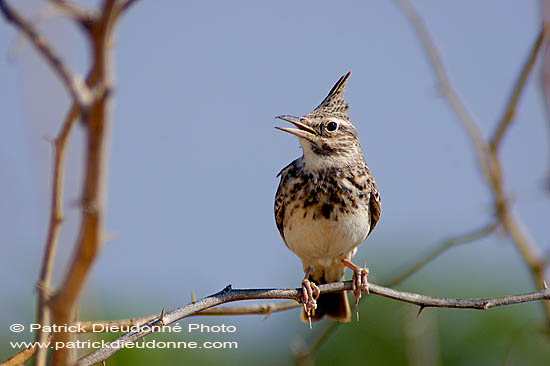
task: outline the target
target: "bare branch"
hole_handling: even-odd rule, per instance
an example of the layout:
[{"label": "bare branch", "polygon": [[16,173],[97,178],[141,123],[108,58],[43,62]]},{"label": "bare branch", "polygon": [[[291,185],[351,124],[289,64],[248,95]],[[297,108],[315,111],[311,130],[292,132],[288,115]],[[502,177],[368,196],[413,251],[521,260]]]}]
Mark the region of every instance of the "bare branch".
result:
[{"label": "bare branch", "polygon": [[[206,309],[225,303],[243,300],[268,299],[288,299],[298,301],[302,298],[301,289],[232,289],[229,285],[222,291],[185,306],[163,314],[162,319],[158,317],[140,326],[136,331],[130,332],[116,339],[105,346],[85,356],[78,361],[79,366],[91,365],[102,361],[109,357],[127,344],[135,341],[155,331],[154,327],[167,325]],[[475,309],[485,310],[494,307],[541,300],[550,300],[550,289],[545,289],[532,293],[494,298],[472,299],[439,298],[395,290],[389,288],[369,283],[368,288],[370,293],[413,304],[424,307],[437,307]],[[320,293],[338,292],[352,289],[352,281],[325,284],[319,286]]]},{"label": "bare branch", "polygon": [[89,105],[91,97],[91,93],[80,78],[73,74],[62,62],[59,56],[53,51],[51,47],[41,35],[36,31],[32,25],[25,20],[10,6],[4,0],[0,0],[0,9],[7,21],[11,22],[14,26],[24,34],[35,47],[38,51],[50,65],[55,73],[59,76],[68,92],[71,96],[73,100],[77,102],[80,107],[84,108]]},{"label": "bare branch", "polygon": [[490,149],[496,152],[500,146],[503,136],[513,121],[516,112],[516,108],[520,97],[535,63],[536,58],[543,43],[544,37],[544,28],[542,28],[516,81],[502,117],[501,118],[497,126],[489,143]]}]

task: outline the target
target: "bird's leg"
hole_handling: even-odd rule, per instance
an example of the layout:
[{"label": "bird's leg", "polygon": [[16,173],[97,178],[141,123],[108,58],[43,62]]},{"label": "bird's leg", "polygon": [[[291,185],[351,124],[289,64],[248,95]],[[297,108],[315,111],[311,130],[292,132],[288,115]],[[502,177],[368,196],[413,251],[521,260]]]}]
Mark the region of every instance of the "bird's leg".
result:
[{"label": "bird's leg", "polygon": [[353,284],[353,292],[355,299],[355,307],[357,320],[359,320],[358,303],[361,297],[361,291],[363,291],[367,294],[369,294],[367,278],[369,271],[368,267],[361,267],[356,265],[347,259],[341,259],[344,265],[349,268],[353,271],[353,276],[352,280]]},{"label": "bird's leg", "polygon": [[302,302],[304,310],[308,317],[310,329],[311,327],[311,311],[315,310],[317,307],[316,299],[319,297],[320,292],[318,286],[314,283],[308,279],[311,272],[312,268],[308,266],[305,270],[305,276],[302,282]]}]

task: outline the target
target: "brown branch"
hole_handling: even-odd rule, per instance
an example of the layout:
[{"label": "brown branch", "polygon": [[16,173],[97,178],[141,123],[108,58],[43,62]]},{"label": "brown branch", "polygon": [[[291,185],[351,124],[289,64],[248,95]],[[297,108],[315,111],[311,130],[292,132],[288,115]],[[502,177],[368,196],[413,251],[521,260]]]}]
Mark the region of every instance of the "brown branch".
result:
[{"label": "brown branch", "polygon": [[[0,0],[0,9],[7,20],[20,30],[31,42],[60,78],[73,100],[73,104],[54,143],[52,198],[50,213],[50,221],[43,260],[38,283],[37,321],[43,325],[51,324],[50,307],[53,314],[54,322],[58,324],[69,324],[75,320],[71,318],[76,301],[101,243],[102,229],[102,209],[104,204],[105,188],[104,177],[106,154],[104,146],[107,127],[106,114],[108,103],[110,75],[107,63],[108,43],[114,23],[112,14],[116,12],[115,19],[135,1],[131,0],[105,0],[100,13],[95,15],[86,11],[69,1],[63,0],[50,0],[79,23],[87,32],[93,53],[92,67],[85,84],[73,74],[34,27],[4,1]],[[50,295],[51,276],[60,226],[63,219],[62,199],[64,167],[64,150],[71,127],[79,114],[87,128],[87,149],[85,175],[82,202],[82,220],[74,257],[68,274],[55,296]],[[70,355],[65,349],[53,353],[53,364],[64,365],[70,362]],[[55,334],[54,341],[59,342],[66,342],[71,339],[71,334],[60,332]],[[39,349],[36,364],[40,366],[45,364],[47,350]],[[36,336],[36,341],[43,342],[49,335],[41,330]]]},{"label": "brown branch", "polygon": [[[162,311],[161,315],[141,326],[135,331],[127,333],[111,342],[107,345],[81,358],[77,364],[82,366],[95,364],[106,359],[129,343],[134,342],[155,331],[155,327],[165,326],[203,310],[225,303],[244,300],[269,299],[287,299],[299,302],[303,294],[300,289],[233,289],[228,285],[224,290],[195,302],[166,313]],[[370,293],[424,307],[437,307],[487,310],[493,307],[509,305],[533,301],[550,300],[550,289],[546,288],[538,292],[493,298],[471,299],[440,298],[400,291],[370,283],[368,287]],[[320,293],[347,291],[352,290],[352,281],[346,281],[327,284],[319,286]]]},{"label": "brown branch", "polygon": [[[34,355],[36,351],[40,349],[36,342],[35,343],[16,353],[4,361],[0,362],[0,366],[21,366]],[[52,336],[46,337],[44,344],[51,341]]]},{"label": "brown branch", "polygon": [[89,90],[84,84],[81,79],[72,73],[62,62],[59,56],[53,50],[44,38],[35,30],[33,26],[22,17],[10,6],[4,0],[0,0],[0,8],[6,20],[11,23],[28,38],[31,43],[42,56],[50,65],[52,69],[59,77],[73,100],[77,102],[82,109],[89,105],[91,94]]},{"label": "brown branch", "polygon": [[[108,71],[107,48],[107,43],[110,37],[110,19],[115,2],[106,0],[103,5],[100,14],[90,22],[88,34],[93,54],[92,72],[97,78],[95,89],[101,91],[93,101],[87,111],[86,130],[86,155],[84,179],[81,207],[81,223],[76,245],[76,250],[68,272],[65,277],[60,288],[50,302],[55,324],[72,324],[71,315],[74,311],[75,305],[93,263],[100,249],[103,239],[103,224],[106,189],[106,163],[107,159],[106,142],[106,134],[109,129],[108,113],[110,80]],[[65,365],[72,362],[70,349],[62,348],[52,353],[52,365]],[[54,333],[54,342],[61,344],[69,342],[74,334],[64,331]]]}]

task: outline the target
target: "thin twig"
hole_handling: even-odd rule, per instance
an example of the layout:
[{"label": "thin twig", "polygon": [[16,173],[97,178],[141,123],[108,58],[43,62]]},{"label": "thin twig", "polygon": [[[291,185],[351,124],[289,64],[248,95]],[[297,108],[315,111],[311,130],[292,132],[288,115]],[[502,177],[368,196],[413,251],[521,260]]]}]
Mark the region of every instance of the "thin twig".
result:
[{"label": "thin twig", "polygon": [[[323,330],[319,332],[309,347],[303,347],[302,349],[298,349],[295,353],[295,357],[297,366],[308,365],[313,363],[311,358],[316,350],[319,349],[329,336],[331,334],[338,328],[341,323],[337,321],[331,321]],[[367,296],[361,299],[368,298]]]},{"label": "thin twig", "polygon": [[[0,362],[0,366],[19,366],[23,365],[26,361],[30,359],[40,347],[38,347],[38,343],[35,342],[24,349],[16,353],[4,361]],[[51,336],[47,336],[44,344],[50,341],[52,338]]]},{"label": "thin twig", "polygon": [[120,15],[124,13],[128,8],[138,1],[139,0],[121,0],[117,5],[113,12],[113,21],[117,21]]},{"label": "thin twig", "polygon": [[[104,360],[109,357],[127,344],[135,341],[155,331],[155,327],[165,326],[203,310],[228,302],[244,300],[267,299],[287,299],[300,301],[302,294],[301,289],[232,289],[230,285],[215,294],[169,312],[163,312],[161,316],[142,325],[137,329],[118,338],[101,348],[80,359],[77,364],[82,366],[95,364]],[[407,292],[400,291],[370,283],[367,284],[370,293],[424,307],[437,307],[485,310],[494,307],[543,300],[550,300],[550,289],[546,288],[538,292],[493,298],[471,299],[439,298]],[[352,289],[352,281],[346,281],[320,285],[319,289],[321,293],[348,291]]]},{"label": "thin twig", "polygon": [[66,0],[48,0],[53,4],[59,9],[66,15],[82,24],[89,24],[92,20],[92,16],[90,12],[76,4],[70,1]]},{"label": "thin twig", "polygon": [[[202,316],[250,315],[255,314],[268,316],[273,313],[288,310],[302,306],[295,301],[286,301],[283,302],[234,306],[222,306],[206,309],[190,315],[191,316]],[[108,332],[110,328],[115,328],[126,327],[134,325],[140,325],[150,321],[158,317],[158,313],[146,316],[135,318],[111,320],[81,321],[77,322],[78,329],[88,333],[95,328],[101,332],[103,331]]]},{"label": "thin twig", "polygon": [[391,287],[405,280],[448,249],[455,246],[472,242],[480,239],[492,233],[496,228],[498,226],[496,222],[490,224],[471,232],[445,240],[438,246],[431,251],[431,252],[424,256],[415,263],[395,276],[384,284],[390,288]]},{"label": "thin twig", "polygon": [[22,17],[10,6],[4,0],[0,0],[0,8],[6,20],[10,22],[28,38],[31,43],[50,65],[52,69],[59,77],[73,100],[77,102],[82,109],[89,105],[91,98],[91,93],[80,78],[73,74],[61,60],[44,38],[35,30],[33,26]]},{"label": "thin twig", "polygon": [[[65,149],[67,140],[72,127],[78,116],[78,108],[76,102],[71,108],[56,138],[52,143],[53,151],[52,194],[50,206],[50,220],[39,279],[37,285],[38,291],[37,314],[37,323],[46,326],[50,325],[51,321],[50,311],[48,307],[51,291],[51,279],[59,233],[64,216],[63,209],[63,187],[65,159]],[[39,366],[45,365],[47,349],[42,348],[38,350],[35,365]],[[37,331],[35,341],[40,343],[44,343],[49,334],[41,329]]]},{"label": "thin twig", "polygon": [[428,30],[419,14],[409,1],[405,0],[395,0],[398,5],[408,18],[415,30],[424,48],[435,73],[438,83],[438,87],[458,117],[464,128],[476,147],[475,151],[482,172],[487,175],[489,169],[485,157],[485,146],[483,137],[478,127],[479,123],[452,85],[439,52]]},{"label": "thin twig", "polygon": [[510,97],[503,114],[489,142],[490,149],[495,152],[499,149],[503,137],[509,127],[514,120],[515,115],[518,102],[532,70],[536,60],[536,58],[543,43],[544,37],[544,26],[540,32],[531,50],[525,63],[520,72],[512,90]]}]

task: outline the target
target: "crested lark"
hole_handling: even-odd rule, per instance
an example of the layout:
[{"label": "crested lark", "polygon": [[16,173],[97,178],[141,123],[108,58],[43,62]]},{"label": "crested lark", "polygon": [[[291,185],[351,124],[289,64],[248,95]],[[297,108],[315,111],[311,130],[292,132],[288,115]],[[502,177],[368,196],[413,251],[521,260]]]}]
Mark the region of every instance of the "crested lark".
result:
[{"label": "crested lark", "polygon": [[351,71],[340,78],[320,105],[311,112],[300,118],[284,115],[277,118],[290,122],[298,128],[276,127],[298,137],[303,151],[303,156],[293,161],[280,172],[281,180],[276,194],[274,210],[277,227],[287,247],[301,259],[305,275],[302,285],[304,309],[300,318],[304,321],[319,320],[325,316],[342,321],[349,321],[351,313],[345,292],[320,295],[316,285],[344,280],[344,268],[352,268],[356,308],[362,290],[368,292],[366,277],[369,269],[357,266],[350,262],[359,245],[372,231],[380,217],[380,197],[376,183],[364,159],[356,130],[348,117],[348,106],[343,97],[344,88]]}]

